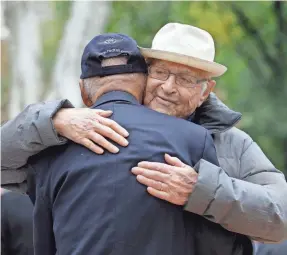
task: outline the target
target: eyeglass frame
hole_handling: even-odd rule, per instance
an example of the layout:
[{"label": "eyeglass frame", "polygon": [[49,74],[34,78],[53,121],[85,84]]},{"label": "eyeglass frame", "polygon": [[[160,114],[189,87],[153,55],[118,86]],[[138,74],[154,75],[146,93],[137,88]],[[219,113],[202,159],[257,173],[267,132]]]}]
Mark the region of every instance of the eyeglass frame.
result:
[{"label": "eyeglass frame", "polygon": [[[150,69],[155,67],[154,65],[153,67],[149,65],[148,68],[148,75],[152,78],[158,80],[163,81],[167,81],[169,78],[171,74],[175,76],[175,83],[180,86],[182,86],[188,88],[193,88],[197,86],[198,85],[200,85],[200,83],[209,81],[209,79],[203,79],[199,80],[197,79],[196,83],[194,83],[190,86],[186,86],[178,83],[177,80],[178,75],[183,73],[176,74],[171,72],[167,69],[161,67],[157,67],[155,68],[159,68],[168,72],[168,75],[166,79],[164,80],[152,77],[153,76],[150,76]],[[193,75],[185,74],[191,77],[195,78],[197,77],[191,76]]]}]

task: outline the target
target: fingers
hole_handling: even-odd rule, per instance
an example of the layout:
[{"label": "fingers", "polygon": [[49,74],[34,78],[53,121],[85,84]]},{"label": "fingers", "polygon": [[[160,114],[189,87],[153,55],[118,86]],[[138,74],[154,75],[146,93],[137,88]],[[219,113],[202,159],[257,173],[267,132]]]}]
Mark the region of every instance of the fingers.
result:
[{"label": "fingers", "polygon": [[168,177],[168,175],[164,173],[156,171],[153,171],[146,169],[138,167],[135,167],[131,169],[132,173],[136,175],[140,175],[145,177],[149,179],[155,180],[156,181],[165,182]]},{"label": "fingers", "polygon": [[108,111],[96,109],[94,111],[99,115],[106,118],[111,116],[113,113],[111,110],[106,110]]},{"label": "fingers", "polygon": [[95,143],[99,145],[103,148],[107,150],[112,153],[118,153],[119,151],[119,149],[110,142],[107,140],[101,135],[91,131],[88,138],[94,142]]},{"label": "fingers", "polygon": [[144,177],[146,176],[139,175],[135,178],[137,178],[138,182],[140,182],[140,183],[149,187],[151,187],[159,191],[166,191],[168,187],[167,186],[166,184],[159,181],[157,181]]},{"label": "fingers", "polygon": [[115,132],[124,137],[128,137],[129,134],[127,130],[122,127],[117,123],[114,121],[110,119],[104,118],[100,117],[102,118],[99,118],[98,120],[101,124],[109,127],[115,131]]},{"label": "fingers", "polygon": [[153,196],[166,201],[176,205],[183,205],[187,202],[187,198],[183,197],[182,197],[175,199],[169,193],[164,191],[158,190],[152,187],[148,187],[147,190],[148,193]]},{"label": "fingers", "polygon": [[153,162],[143,161],[139,163],[138,162],[138,167],[145,168],[151,170],[157,171],[168,174],[172,171],[175,171],[171,169],[174,167],[168,165],[164,163]]},{"label": "fingers", "polygon": [[169,164],[173,166],[179,167],[183,167],[186,165],[183,162],[176,157],[172,157],[168,154],[167,153],[163,156],[165,157],[165,161]]},{"label": "fingers", "polygon": [[104,150],[95,144],[90,140],[86,138],[84,138],[80,140],[79,144],[81,144],[97,154],[103,154]]},{"label": "fingers", "polygon": [[151,187],[148,187],[147,189],[148,193],[155,197],[159,198],[160,199],[168,201],[168,197],[169,197],[168,193],[167,193],[163,191],[161,191]]},{"label": "fingers", "polygon": [[128,145],[128,141],[124,137],[120,135],[112,129],[109,127],[101,124],[97,122],[94,122],[94,128],[96,132],[103,136],[108,138],[112,140],[118,144],[125,147],[126,146]]}]

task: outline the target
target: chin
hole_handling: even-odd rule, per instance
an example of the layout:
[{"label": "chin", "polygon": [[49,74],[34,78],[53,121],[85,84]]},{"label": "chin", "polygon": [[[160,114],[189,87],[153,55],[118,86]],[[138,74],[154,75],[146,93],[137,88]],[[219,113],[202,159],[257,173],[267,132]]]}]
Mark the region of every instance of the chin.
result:
[{"label": "chin", "polygon": [[170,110],[165,107],[163,107],[163,106],[153,102],[151,104],[147,105],[146,106],[151,109],[160,113],[166,114],[168,115],[172,115]]},{"label": "chin", "polygon": [[152,109],[158,112],[169,115],[172,115],[170,111],[168,111],[168,110],[161,107],[153,107]]}]

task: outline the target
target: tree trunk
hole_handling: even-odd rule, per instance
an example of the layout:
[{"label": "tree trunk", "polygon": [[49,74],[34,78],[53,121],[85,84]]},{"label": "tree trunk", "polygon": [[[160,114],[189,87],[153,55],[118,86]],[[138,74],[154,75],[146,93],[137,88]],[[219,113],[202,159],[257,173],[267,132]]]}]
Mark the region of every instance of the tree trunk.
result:
[{"label": "tree trunk", "polygon": [[1,5],[0,12],[1,10],[1,18],[0,16],[1,20],[1,41],[7,39],[10,33],[8,27],[6,25],[6,20],[4,14],[7,4],[6,2],[2,2]]},{"label": "tree trunk", "polygon": [[28,2],[13,2],[6,6],[10,8],[9,12],[11,16],[8,21],[9,23],[11,35],[10,48],[10,57],[11,73],[12,77],[11,82],[11,88],[9,104],[9,118],[15,117],[23,108],[29,104],[38,102],[43,87],[40,59],[42,49],[41,32],[40,28],[42,19],[40,8],[47,10],[48,5],[46,3]]},{"label": "tree trunk", "polygon": [[55,67],[52,78],[52,89],[46,98],[48,100],[59,98],[67,98],[76,106],[81,106],[82,104],[78,83],[81,71],[80,69],[81,57],[85,45],[94,36],[103,32],[107,21],[111,3],[107,1],[97,2],[87,1],[89,2],[73,2],[70,18],[67,22],[62,40],[58,52]]}]

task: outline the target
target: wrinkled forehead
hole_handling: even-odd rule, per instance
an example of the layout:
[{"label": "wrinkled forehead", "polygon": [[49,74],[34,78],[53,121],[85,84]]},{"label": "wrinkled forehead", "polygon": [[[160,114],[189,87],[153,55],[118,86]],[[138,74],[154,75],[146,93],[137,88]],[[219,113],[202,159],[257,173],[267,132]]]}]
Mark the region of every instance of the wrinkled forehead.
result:
[{"label": "wrinkled forehead", "polygon": [[206,78],[207,74],[207,73],[201,70],[195,68],[180,64],[163,60],[155,59],[148,59],[147,62],[150,66],[155,66],[167,69],[168,70],[171,72],[176,73],[184,73],[189,74],[196,77]]}]

